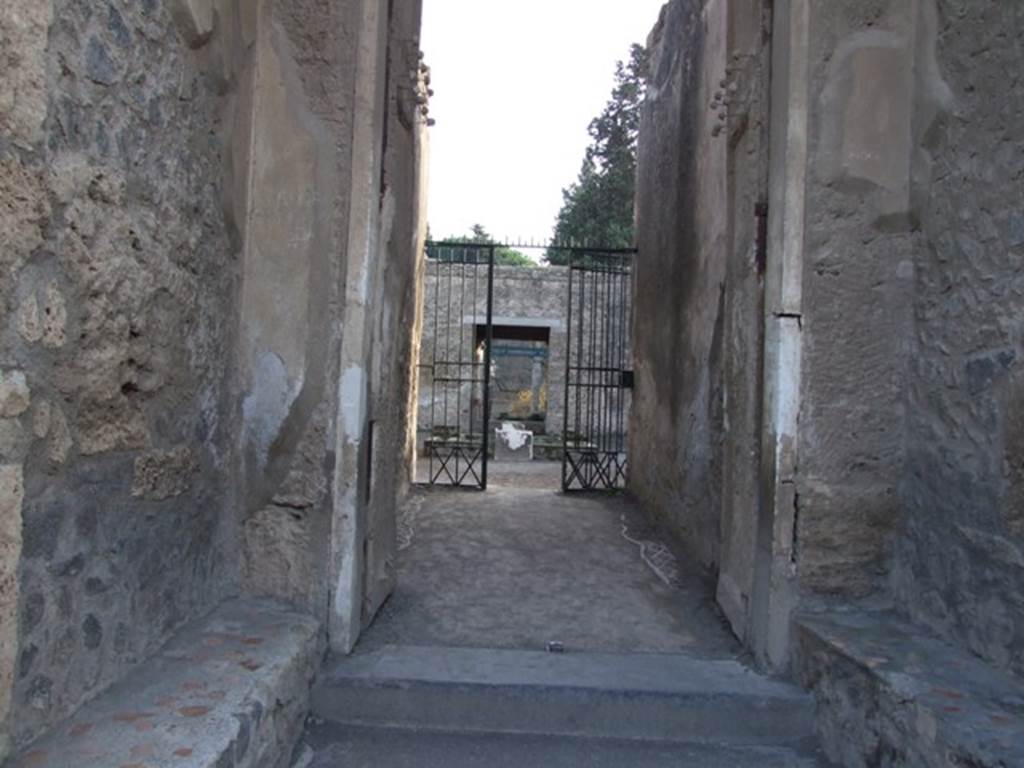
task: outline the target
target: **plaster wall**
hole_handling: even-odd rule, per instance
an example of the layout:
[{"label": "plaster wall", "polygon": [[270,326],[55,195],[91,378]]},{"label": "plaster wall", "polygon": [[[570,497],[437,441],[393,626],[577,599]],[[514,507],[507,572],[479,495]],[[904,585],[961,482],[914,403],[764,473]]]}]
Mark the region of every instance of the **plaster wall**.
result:
[{"label": "plaster wall", "polygon": [[389,23],[387,116],[381,192],[380,254],[375,263],[377,292],[375,303],[368,412],[367,555],[362,623],[365,627],[394,588],[396,576],[396,513],[412,480],[416,425],[414,368],[419,344],[419,313],[426,228],[426,188],[428,153],[426,110],[428,72],[420,62],[419,37],[421,14],[420,3],[395,3]]},{"label": "plaster wall", "polygon": [[243,534],[243,588],[255,594],[278,597],[307,610],[326,624],[334,647],[347,651],[393,585],[394,509],[407,484],[408,403],[420,220],[418,212],[425,159],[420,153],[425,122],[418,43],[419,3],[389,9],[372,2],[286,4],[268,1],[257,5],[251,71],[251,98],[239,127],[248,144],[239,356],[241,403],[239,446],[243,492],[237,510]]},{"label": "plaster wall", "polygon": [[726,72],[726,1],[676,0],[666,6],[647,44],[651,52],[651,78],[642,114],[638,162],[637,221],[638,256],[635,268],[635,318],[633,336],[636,369],[630,441],[630,488],[651,511],[678,532],[697,560],[705,567],[716,567],[721,556],[723,330],[725,322],[724,285],[729,244],[726,139],[716,127],[719,110],[708,108]]},{"label": "plaster wall", "polygon": [[239,372],[241,423],[238,440],[242,492],[237,513],[243,534],[243,586],[250,592],[286,599],[325,620],[328,601],[328,547],[332,510],[330,479],[335,456],[332,443],[339,407],[336,384],[339,374],[345,265],[342,259],[349,209],[350,147],[343,138],[352,131],[352,107],[358,3],[287,4],[261,0],[255,4],[251,60],[246,74],[252,84],[238,124],[239,143],[247,149],[243,207],[243,251],[240,305]]},{"label": "plaster wall", "polygon": [[764,381],[765,301],[769,213],[769,160],[771,43],[772,12],[762,0],[733,0],[729,3],[727,42],[730,56],[718,105],[727,112],[722,132],[728,143],[727,185],[730,210],[729,255],[725,273],[723,347],[723,428],[721,552],[716,598],[738,638],[756,646],[758,633],[754,616],[759,561],[771,561],[771,548],[758,538],[762,528],[771,531],[771,510],[765,507],[761,475]]}]

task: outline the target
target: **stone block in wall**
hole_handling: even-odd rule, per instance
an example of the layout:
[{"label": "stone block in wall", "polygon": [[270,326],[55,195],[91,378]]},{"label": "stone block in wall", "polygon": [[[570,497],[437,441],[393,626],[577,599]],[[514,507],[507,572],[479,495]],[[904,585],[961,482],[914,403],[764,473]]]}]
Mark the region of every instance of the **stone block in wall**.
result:
[{"label": "stone block in wall", "polygon": [[64,298],[56,283],[52,282],[42,294],[43,300],[39,301],[35,293],[30,294],[20,305],[17,317],[17,325],[19,333],[26,342],[31,343],[42,342],[45,347],[56,349],[62,347],[67,339],[65,329],[67,318],[67,312]]},{"label": "stone block in wall", "polygon": [[24,490],[22,466],[17,465],[0,465],[0,762],[5,758],[8,750],[5,723],[10,711],[17,653],[19,599],[18,566],[21,552],[22,536],[21,512]]},{"label": "stone block in wall", "polygon": [[62,464],[66,461],[68,454],[73,446],[73,439],[64,414],[60,407],[55,406],[51,412],[50,422],[49,426],[47,455],[54,464]]},{"label": "stone block in wall", "polygon": [[0,417],[10,418],[19,416],[29,409],[30,402],[30,394],[25,375],[22,371],[12,370],[0,371]]},{"label": "stone block in wall", "polygon": [[1017,537],[1024,537],[1024,366],[1018,365],[1009,379],[1005,415],[1006,420],[1003,468],[1005,487],[1005,491],[1002,503],[1003,516],[1009,530]]},{"label": "stone block in wall", "polygon": [[857,35],[839,47],[822,95],[822,159],[831,179],[853,190],[859,183],[874,185],[888,193],[887,207],[894,211],[909,205],[912,98],[912,75],[903,37],[895,32],[876,31]]},{"label": "stone block in wall", "polygon": [[245,522],[243,531],[245,555],[243,576],[247,589],[254,594],[273,597],[299,604],[307,603],[306,595],[313,586],[313,573],[311,559],[311,527],[309,513],[277,506],[268,506],[255,513]]},{"label": "stone block in wall", "polygon": [[[171,7],[171,12],[181,36],[191,48],[200,48],[208,42],[214,31],[214,12],[212,0],[172,0]],[[244,2],[243,5],[255,5],[255,2]]]},{"label": "stone block in wall", "polygon": [[[33,0],[29,2],[6,2],[0,5],[0,47],[5,53],[0,59],[0,129],[18,144],[26,148],[40,140],[47,109],[46,78],[46,46],[53,10],[51,0]],[[15,56],[6,53],[16,52]]]},{"label": "stone block in wall", "polygon": [[0,273],[6,278],[0,281],[0,307],[4,306],[15,286],[15,280],[8,277],[16,275],[31,253],[43,243],[43,230],[50,214],[49,198],[38,175],[29,170],[16,157],[2,157],[0,161],[0,200],[5,201],[0,207]]},{"label": "stone block in wall", "polygon": [[878,226],[901,230],[907,228],[918,214],[915,209],[931,178],[931,159],[924,145],[934,122],[952,103],[952,93],[944,81],[936,61],[935,49],[938,33],[934,0],[927,0],[908,13],[906,3],[894,3],[881,20],[872,19],[840,41],[829,60],[817,106],[819,119],[818,168],[823,179],[853,197],[868,196]]},{"label": "stone block in wall", "polygon": [[138,407],[132,404],[128,398],[118,396],[105,400],[92,400],[85,402],[80,410],[76,425],[80,450],[83,455],[94,455],[116,450],[142,449],[148,446],[150,437],[144,414]]}]

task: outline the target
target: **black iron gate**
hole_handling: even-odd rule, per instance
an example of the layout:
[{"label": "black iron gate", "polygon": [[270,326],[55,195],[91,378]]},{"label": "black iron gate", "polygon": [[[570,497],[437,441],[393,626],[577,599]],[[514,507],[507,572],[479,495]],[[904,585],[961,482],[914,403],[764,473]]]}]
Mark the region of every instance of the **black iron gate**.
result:
[{"label": "black iron gate", "polygon": [[624,489],[627,475],[627,439],[633,380],[631,339],[633,251],[571,250],[569,260],[568,303],[568,345],[566,361],[562,471],[563,491]]},{"label": "black iron gate", "polygon": [[493,288],[495,245],[428,243],[420,375],[421,397],[429,398],[429,404],[421,408],[421,415],[428,423],[420,425],[425,433],[420,456],[419,480],[432,484],[486,488],[489,439]]}]

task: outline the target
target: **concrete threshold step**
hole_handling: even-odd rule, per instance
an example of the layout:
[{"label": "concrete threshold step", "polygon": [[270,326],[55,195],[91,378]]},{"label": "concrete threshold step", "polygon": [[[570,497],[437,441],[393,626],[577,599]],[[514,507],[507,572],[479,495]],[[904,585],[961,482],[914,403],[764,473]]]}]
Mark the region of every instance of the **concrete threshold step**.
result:
[{"label": "concrete threshold step", "polygon": [[702,660],[675,654],[550,653],[546,652],[403,646],[387,646],[376,651],[334,661],[313,692],[313,714],[327,721],[362,726],[394,726],[429,730],[598,737],[686,743],[773,746],[805,744],[813,739],[813,702],[796,687],[766,678],[734,661]]},{"label": "concrete threshold step", "polygon": [[121,766],[213,768],[278,765],[290,755],[301,732],[308,708],[310,687],[323,655],[318,621],[267,600],[229,600],[206,617],[184,626],[155,657],[145,662],[9,763],[18,768],[114,768]]},{"label": "concrete threshold step", "polygon": [[525,734],[460,733],[367,727],[323,723],[309,727],[292,768],[525,768],[668,768],[823,768],[825,764],[817,759],[788,748],[772,747],[743,747]]},{"label": "concrete threshold step", "polygon": [[976,768],[1005,768],[1024,766],[1024,681],[942,641],[890,613],[838,612],[799,616],[794,624],[796,644],[795,665],[802,681],[817,699],[819,728],[825,750],[834,761],[844,765],[912,766],[922,768],[947,768],[952,765]]}]

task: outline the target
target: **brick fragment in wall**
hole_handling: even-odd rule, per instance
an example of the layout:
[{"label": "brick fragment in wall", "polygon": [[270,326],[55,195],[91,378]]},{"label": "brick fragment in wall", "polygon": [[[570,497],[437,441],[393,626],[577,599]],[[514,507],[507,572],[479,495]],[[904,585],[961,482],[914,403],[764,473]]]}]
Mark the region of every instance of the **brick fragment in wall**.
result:
[{"label": "brick fragment in wall", "polygon": [[152,500],[165,500],[185,493],[190,489],[193,477],[198,470],[198,461],[195,453],[190,447],[180,446],[166,451],[152,451],[135,459],[132,495]]},{"label": "brick fragment in wall", "polygon": [[126,397],[117,396],[106,400],[90,400],[83,404],[80,410],[76,424],[79,447],[82,455],[94,455],[116,450],[142,449],[148,446],[150,438],[148,429],[143,412]]}]

